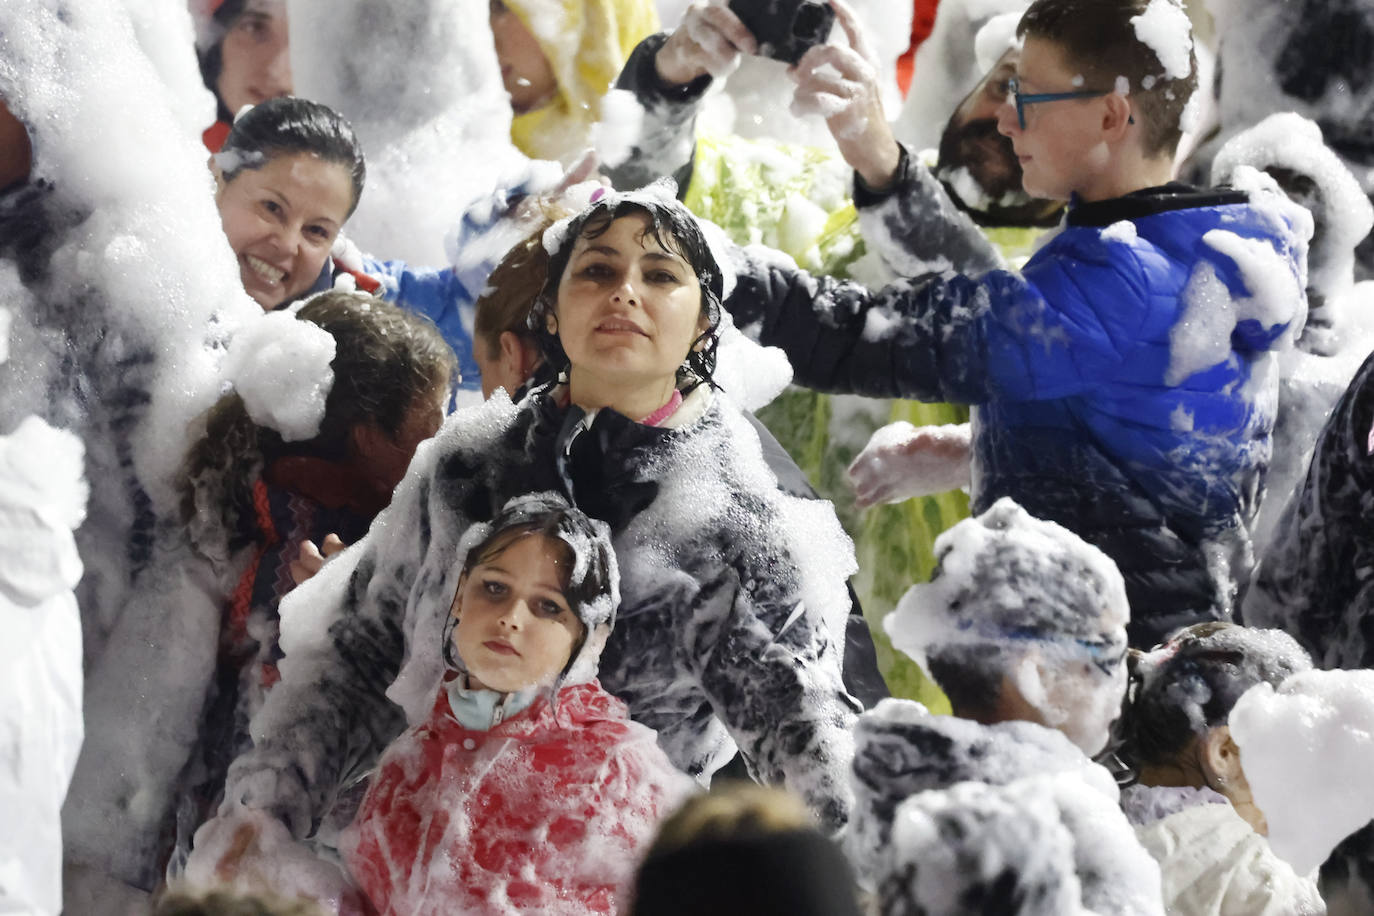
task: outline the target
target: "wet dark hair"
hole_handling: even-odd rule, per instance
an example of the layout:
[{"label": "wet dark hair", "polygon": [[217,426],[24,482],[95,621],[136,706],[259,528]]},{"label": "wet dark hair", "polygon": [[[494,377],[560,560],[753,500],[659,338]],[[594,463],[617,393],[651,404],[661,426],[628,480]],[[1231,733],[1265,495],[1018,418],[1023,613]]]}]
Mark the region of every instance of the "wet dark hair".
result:
[{"label": "wet dark hair", "polygon": [[359,142],[350,124],[340,115],[327,105],[291,96],[285,96],[265,101],[247,110],[235,120],[216,159],[225,182],[232,181],[243,169],[258,169],[275,157],[310,153],[327,162],[343,165],[350,173],[353,195],[348,214],[352,214],[361,197],[366,175],[365,159]]},{"label": "wet dark hair", "polygon": [[[1320,867],[1317,882],[1319,893],[1332,911],[1344,913],[1363,912],[1369,901],[1374,900],[1374,820],[1340,842]],[[1337,910],[1337,903],[1343,905]]]},{"label": "wet dark hair", "polygon": [[223,396],[205,416],[205,434],[189,449],[179,480],[184,522],[205,511],[217,516],[228,532],[236,532],[240,519],[253,518],[252,485],[258,468],[284,456],[301,455],[340,461],[349,457],[351,429],[359,423],[373,423],[395,438],[416,401],[434,391],[447,375],[452,384],[457,372],[457,359],[437,328],[427,319],[364,293],[331,290],[304,303],[296,319],[317,324],[334,338],[336,350],[330,365],[334,375],[318,434],[307,441],[285,442],[277,431],[255,424],[237,392]]},{"label": "wet dark hair", "polygon": [[[583,512],[550,493],[513,500],[490,522],[488,534],[468,551],[463,564],[457,590],[451,603],[455,607],[459,603],[467,577],[476,567],[492,562],[524,537],[539,536],[555,545],[559,567],[558,577],[560,590],[583,627],[582,638],[570,653],[568,668],[572,665],[591,628],[583,614],[583,607],[610,591],[616,583],[618,575],[607,538],[597,531]],[[457,618],[451,613],[445,627],[442,652],[446,665],[455,670],[464,670],[453,656],[452,632]],[[586,566],[577,579],[578,565],[574,542],[587,545]]]},{"label": "wet dark hair", "polygon": [[1189,74],[1184,78],[1170,78],[1153,48],[1138,38],[1132,20],[1145,13],[1152,0],[1034,0],[1018,23],[1017,36],[1038,38],[1055,44],[1064,52],[1067,64],[1082,71],[1086,88],[1111,91],[1118,75],[1128,78],[1130,98],[1135,102],[1142,129],[1142,147],[1147,155],[1173,154],[1182,138],[1180,118],[1197,85],[1197,65],[1194,50],[1189,48]]},{"label": "wet dark hair", "polygon": [[547,364],[559,373],[569,367],[569,360],[556,334],[548,332],[546,320],[555,310],[559,286],[578,238],[595,239],[605,233],[617,219],[632,216],[644,216],[647,221],[643,236],[652,239],[664,249],[681,255],[695,273],[700,286],[702,313],[707,316],[708,327],[690,346],[684,367],[679,372],[679,387],[699,381],[715,387],[712,375],[715,367],[723,289],[723,277],[699,224],[687,209],[675,201],[661,201],[641,195],[629,197],[612,194],[594,203],[571,221],[557,250],[550,255],[543,289],[530,312],[529,327],[534,333]]},{"label": "wet dark hair", "polygon": [[1262,681],[1276,687],[1292,674],[1310,668],[1310,660],[1290,637],[1274,630],[1257,630],[1223,622],[1206,622],[1182,630],[1153,652],[1167,654],[1153,667],[1147,654],[1132,650],[1128,657],[1129,685],[1118,728],[1121,744],[1117,752],[1132,769],[1171,762],[1204,731],[1225,724],[1234,705],[1249,688]]}]

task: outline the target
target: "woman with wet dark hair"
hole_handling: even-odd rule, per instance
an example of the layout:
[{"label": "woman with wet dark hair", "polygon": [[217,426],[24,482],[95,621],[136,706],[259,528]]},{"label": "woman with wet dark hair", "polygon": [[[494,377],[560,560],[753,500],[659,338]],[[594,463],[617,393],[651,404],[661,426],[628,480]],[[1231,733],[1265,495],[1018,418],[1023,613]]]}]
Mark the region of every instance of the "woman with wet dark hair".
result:
[{"label": "woman with wet dark hair", "polygon": [[1117,752],[1136,774],[1140,784],[1124,791],[1122,801],[1143,845],[1160,863],[1167,911],[1238,916],[1320,913],[1320,901],[1312,881],[1298,875],[1268,848],[1265,817],[1254,803],[1238,749],[1227,723],[1232,709],[1245,692],[1260,682],[1278,687],[1289,675],[1312,668],[1309,657],[1294,640],[1283,631],[1254,629],[1220,622],[1199,624],[1185,629],[1146,654],[1133,649],[1130,656],[1131,681],[1121,721],[1122,744]]},{"label": "woman with wet dark hair", "polygon": [[294,635],[282,679],[267,698],[253,748],[231,767],[222,818],[242,805],[281,820],[299,838],[309,837],[351,769],[365,768],[398,729],[388,690],[415,642],[442,625],[456,586],[453,553],[471,525],[488,521],[513,495],[548,490],[610,527],[622,574],[622,610],[603,653],[599,676],[603,686],[628,704],[632,718],[657,730],[660,744],[679,769],[705,779],[739,750],[756,779],[796,790],[829,830],[846,823],[851,801],[848,772],[856,705],[842,686],[841,662],[853,550],[827,503],[785,496],[769,470],[748,420],[710,384],[724,278],[700,228],[680,204],[651,190],[608,196],[546,234],[551,273],[531,317],[555,380],[535,388],[516,405],[500,394],[451,420],[432,449],[424,451],[367,538],[329,564],[287,601],[311,609],[311,633]]},{"label": "woman with wet dark hair", "polygon": [[209,158],[216,184],[215,201],[246,292],[265,310],[274,310],[314,293],[340,287],[370,292],[433,321],[459,359],[464,388],[477,388],[478,369],[472,355],[471,310],[477,292],[469,290],[454,268],[413,268],[401,261],[382,261],[368,256],[335,257],[343,227],[356,208],[365,185],[366,166],[362,148],[351,126],[341,115],[323,104],[289,96],[266,100],[239,115],[219,152]]}]

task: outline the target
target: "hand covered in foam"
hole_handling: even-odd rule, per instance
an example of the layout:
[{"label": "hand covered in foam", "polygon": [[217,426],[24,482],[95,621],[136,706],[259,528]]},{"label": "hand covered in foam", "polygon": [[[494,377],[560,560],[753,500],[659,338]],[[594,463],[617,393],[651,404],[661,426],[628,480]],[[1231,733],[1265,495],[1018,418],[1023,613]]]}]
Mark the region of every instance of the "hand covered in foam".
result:
[{"label": "hand covered in foam", "polygon": [[665,83],[682,86],[707,74],[717,78],[726,76],[738,66],[742,54],[757,53],[757,40],[741,20],[725,5],[698,1],[688,7],[679,26],[659,50],[655,58],[656,72]]},{"label": "hand covered in foam", "polygon": [[187,861],[183,877],[184,884],[195,889],[224,888],[238,893],[261,894],[265,892],[286,899],[310,901],[339,916],[359,916],[366,912],[360,895],[340,867],[321,858],[293,837],[284,825],[267,815],[247,808],[236,808],[205,823],[195,834],[193,852]]},{"label": "hand covered in foam", "polygon": [[799,117],[814,114],[824,118],[843,156],[871,189],[883,189],[892,184],[900,164],[901,150],[891,132],[883,105],[877,65],[857,17],[842,0],[832,0],[837,22],[847,36],[849,47],[827,44],[812,47],[788,73],[797,84],[791,107],[793,114]]},{"label": "hand covered in foam", "polygon": [[865,508],[882,503],[893,503],[920,496],[926,496],[970,486],[971,429],[969,424],[915,427],[904,421],[891,424],[876,431],[864,449],[848,468],[847,476],[856,493],[856,506]]}]

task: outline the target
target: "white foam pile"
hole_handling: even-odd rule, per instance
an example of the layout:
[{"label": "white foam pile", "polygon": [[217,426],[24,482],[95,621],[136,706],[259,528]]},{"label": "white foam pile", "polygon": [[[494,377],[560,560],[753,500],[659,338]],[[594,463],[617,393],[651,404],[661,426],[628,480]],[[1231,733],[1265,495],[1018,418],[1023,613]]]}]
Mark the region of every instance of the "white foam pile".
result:
[{"label": "white foam pile", "polygon": [[[879,891],[888,912],[926,912],[954,916],[997,911],[1032,916],[1069,916],[1073,914],[1161,914],[1159,867],[1141,847],[1124,815],[1111,799],[1094,790],[1072,773],[1031,776],[1000,787],[972,781],[912,796],[897,808],[892,835],[894,871]],[[913,908],[891,908],[894,898]]]},{"label": "white foam pile", "polygon": [[[1009,498],[1003,498],[980,516],[962,521],[942,534],[934,544],[939,569],[930,582],[913,586],[883,623],[894,645],[926,667],[932,654],[974,666],[997,665],[995,673],[1011,679],[1048,726],[1060,729],[1089,754],[1105,746],[1109,727],[1118,714],[1126,677],[1123,660],[1129,611],[1122,577],[1109,557],[1057,524],[1033,518]],[[1100,671],[1094,661],[1108,666]]]},{"label": "white foam pile", "polygon": [[82,741],[81,628],[73,590],[83,571],[71,531],[83,520],[88,489],[82,474],[83,448],[79,438],[30,416],[9,435],[0,436],[0,619],[7,634],[0,652],[0,810],[5,811],[5,829],[0,829],[0,912],[56,913],[62,910],[61,879],[62,847],[58,816]]},{"label": "white foam pile", "polygon": [[450,264],[443,243],[470,204],[518,181],[527,161],[510,142],[511,109],[497,62],[485,4],[452,0],[431,0],[385,5],[359,0],[340,0],[325,4],[304,0],[288,0],[292,70],[296,93],[337,109],[354,126],[368,163],[367,187],[347,230],[364,251],[382,258],[398,258],[418,267]]},{"label": "white foam pile", "polygon": [[1144,12],[1132,18],[1131,23],[1138,40],[1153,51],[1165,70],[1159,77],[1173,79],[1185,79],[1191,71],[1191,56],[1193,43],[1190,20],[1181,3],[1171,0],[1150,0]]},{"label": "white foam pile", "polygon": [[242,399],[253,423],[277,430],[284,441],[298,441],[310,439],[317,435],[324,416],[326,400],[335,378],[330,365],[336,353],[336,344],[330,333],[312,322],[297,320],[294,310],[267,313],[240,330],[230,343],[224,363],[224,373]]},{"label": "white foam pile", "polygon": [[1368,777],[1374,769],[1374,670],[1311,670],[1290,677],[1276,689],[1266,683],[1256,685],[1238,701],[1228,721],[1256,804],[1268,822],[1270,847],[1303,875],[1320,866],[1339,842],[1374,819],[1374,785]]}]

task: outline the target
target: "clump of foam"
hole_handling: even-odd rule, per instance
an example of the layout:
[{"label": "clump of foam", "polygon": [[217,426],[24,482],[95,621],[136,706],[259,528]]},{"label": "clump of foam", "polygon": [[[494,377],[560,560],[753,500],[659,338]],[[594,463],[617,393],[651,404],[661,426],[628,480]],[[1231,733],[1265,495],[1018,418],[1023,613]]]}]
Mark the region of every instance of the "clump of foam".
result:
[{"label": "clump of foam", "polygon": [[1066,914],[1162,914],[1159,867],[1135,838],[1132,828],[1115,804],[1071,774],[1034,775],[1000,787],[972,781],[910,797],[897,810],[892,831],[894,869],[878,890],[888,913],[893,900],[915,907],[911,911],[947,914],[998,912],[1062,916]]},{"label": "clump of foam", "polygon": [[1258,684],[1239,699],[1230,716],[1230,730],[1240,750],[1242,767],[1256,802],[1268,822],[1270,847],[1302,875],[1321,865],[1341,841],[1374,819],[1374,786],[1368,775],[1374,768],[1374,670],[1310,670],[1292,676],[1276,689],[1266,683]]},{"label": "clump of foam", "polygon": [[1132,18],[1131,22],[1138,40],[1152,49],[1164,68],[1164,75],[1171,79],[1186,79],[1191,71],[1191,55],[1193,44],[1190,20],[1182,5],[1174,0],[1151,0],[1144,12]]},{"label": "clump of foam", "polygon": [[293,312],[269,312],[244,325],[231,341],[224,365],[225,376],[234,386],[254,423],[277,430],[285,441],[299,441],[316,437],[324,416],[326,399],[335,378],[330,365],[336,351],[335,341],[327,331],[312,322],[297,320]]},{"label": "clump of foam", "polygon": [[1312,214],[1324,230],[1319,250],[1314,246],[1310,268],[1312,285],[1330,297],[1353,283],[1354,247],[1368,235],[1374,220],[1374,208],[1361,189],[1360,183],[1334,152],[1324,144],[1320,126],[1294,112],[1281,112],[1232,137],[1218,152],[1212,164],[1211,184],[1230,184],[1242,165],[1261,170],[1276,167],[1307,177],[1315,184],[1319,199],[1308,202],[1321,208]]}]

